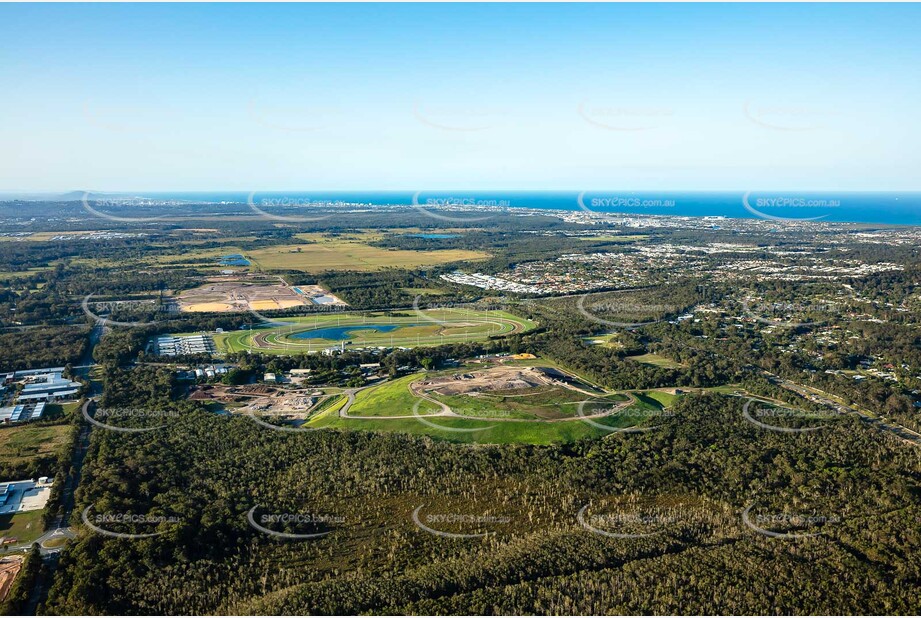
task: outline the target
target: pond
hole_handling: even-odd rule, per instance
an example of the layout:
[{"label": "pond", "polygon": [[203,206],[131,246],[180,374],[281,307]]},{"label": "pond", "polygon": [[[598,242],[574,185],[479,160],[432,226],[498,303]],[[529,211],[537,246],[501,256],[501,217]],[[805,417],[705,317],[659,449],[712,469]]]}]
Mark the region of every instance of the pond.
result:
[{"label": "pond", "polygon": [[355,325],[324,328],[301,332],[293,334],[291,338],[298,339],[323,339],[335,341],[341,341],[351,339],[352,337],[351,333],[364,330],[370,330],[382,333],[387,333],[400,328],[419,326],[422,324],[404,324]]}]

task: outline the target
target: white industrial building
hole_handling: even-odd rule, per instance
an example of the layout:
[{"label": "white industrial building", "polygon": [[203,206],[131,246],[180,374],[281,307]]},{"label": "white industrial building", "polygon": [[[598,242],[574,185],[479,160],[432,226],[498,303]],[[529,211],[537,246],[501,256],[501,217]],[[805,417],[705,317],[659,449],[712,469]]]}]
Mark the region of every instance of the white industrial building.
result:
[{"label": "white industrial building", "polygon": [[37,481],[31,480],[0,482],[0,515],[13,514],[20,512],[39,510],[45,507],[50,496],[53,479],[46,477],[42,477]]},{"label": "white industrial building", "polygon": [[64,378],[60,372],[55,371],[46,374],[42,374],[30,377],[28,382],[24,385],[16,403],[33,402],[45,402],[71,398],[78,393],[82,385],[77,382]]},{"label": "white industrial building", "polygon": [[197,334],[199,335],[175,336],[160,336],[155,339],[154,346],[154,350],[157,355],[166,356],[177,356],[197,354],[214,354],[216,350],[214,342],[211,336],[207,334]]},{"label": "white industrial building", "polygon": [[[21,389],[15,399],[14,405],[0,406],[0,423],[19,423],[40,420],[45,413],[47,402],[72,399],[81,391],[82,384],[63,377],[64,367],[25,370],[12,373],[0,374],[6,386],[12,390],[21,384]],[[12,399],[7,403],[13,403]]]},{"label": "white industrial building", "polygon": [[40,420],[44,414],[46,406],[46,402],[39,402],[34,404],[20,403],[13,406],[4,407],[0,408],[0,422],[5,423],[17,423]]}]

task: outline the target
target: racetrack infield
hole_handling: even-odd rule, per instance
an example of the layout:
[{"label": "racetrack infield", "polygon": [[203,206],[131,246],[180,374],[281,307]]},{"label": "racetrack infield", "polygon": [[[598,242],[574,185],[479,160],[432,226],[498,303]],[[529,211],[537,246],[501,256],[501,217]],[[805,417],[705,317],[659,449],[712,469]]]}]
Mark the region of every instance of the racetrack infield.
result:
[{"label": "racetrack infield", "polygon": [[214,335],[216,348],[223,353],[247,351],[268,354],[292,354],[315,353],[327,348],[406,347],[434,346],[452,343],[483,341],[491,337],[522,333],[535,327],[535,323],[503,311],[480,311],[462,308],[393,312],[373,312],[367,313],[341,312],[272,319],[265,317],[263,326],[257,326],[252,329]]}]

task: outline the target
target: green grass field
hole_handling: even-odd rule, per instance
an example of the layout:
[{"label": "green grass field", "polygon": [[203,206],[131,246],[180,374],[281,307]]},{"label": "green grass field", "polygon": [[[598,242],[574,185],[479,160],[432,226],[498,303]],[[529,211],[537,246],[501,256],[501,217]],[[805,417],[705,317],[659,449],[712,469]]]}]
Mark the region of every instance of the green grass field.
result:
[{"label": "green grass field", "polygon": [[[503,393],[472,396],[437,396],[438,400],[449,405],[456,414],[482,418],[461,418],[449,416],[431,416],[441,408],[414,395],[409,388],[410,383],[445,371],[431,374],[417,373],[359,391],[345,418],[340,415],[345,399],[316,415],[308,423],[309,427],[412,433],[455,442],[493,444],[521,443],[540,445],[569,442],[586,438],[600,438],[616,433],[605,428],[617,429],[658,425],[665,421],[657,413],[672,405],[676,396],[657,391],[626,394],[610,393],[598,397],[592,405],[610,406],[633,398],[634,402],[621,411],[610,416],[587,419],[579,419],[577,400],[585,401],[586,395],[557,386],[543,390],[525,389],[519,392],[535,397],[536,401],[523,403],[528,397],[513,397]],[[416,412],[428,418],[410,418],[417,403]],[[584,408],[583,414],[592,414],[593,407]],[[564,398],[568,403],[571,410],[562,405]],[[539,360],[531,363],[545,364]]]},{"label": "green grass field", "polygon": [[[575,418],[578,414],[579,403],[588,400],[587,396],[559,386],[530,388],[511,393],[483,393],[475,397],[463,395],[448,396],[440,395],[431,395],[436,399],[450,406],[454,412],[463,416],[472,416],[486,418],[540,419],[547,420]],[[616,394],[603,397],[604,401],[622,402],[628,399],[625,395]]]},{"label": "green grass field", "polygon": [[404,416],[413,414],[414,407],[419,401],[418,414],[429,414],[438,410],[437,406],[413,396],[408,387],[413,382],[420,379],[424,374],[419,373],[406,376],[384,383],[379,386],[361,391],[356,394],[354,402],[348,412],[350,416],[373,417]]},{"label": "green grass field", "polygon": [[634,356],[629,356],[626,358],[644,364],[666,368],[680,368],[682,365],[666,357],[650,353]]},{"label": "green grass field", "polygon": [[35,510],[12,514],[0,515],[0,536],[7,537],[11,537],[16,539],[16,545],[28,544],[43,534],[42,519],[44,510]]},{"label": "green grass field", "polygon": [[[40,426],[29,424],[13,426],[0,428],[0,466],[16,469],[42,459],[55,458],[67,442],[72,428],[70,424],[64,424]],[[20,480],[18,479],[2,479],[6,480]]]},{"label": "green grass field", "polygon": [[663,408],[667,408],[672,406],[679,396],[672,394],[660,391],[653,390],[635,394],[635,395],[639,401],[647,404],[653,407]]},{"label": "green grass field", "polygon": [[534,327],[534,323],[503,311],[477,311],[459,308],[416,311],[411,310],[389,315],[380,312],[360,313],[334,313],[278,318],[286,324],[213,335],[215,343],[220,352],[235,352],[248,351],[269,354],[298,354],[315,352],[338,345],[345,340],[344,347],[406,347],[429,346],[485,340],[489,337],[523,332]]},{"label": "green grass field", "polygon": [[[446,428],[442,430],[413,419],[390,419],[382,418],[362,419],[340,418],[336,411],[328,411],[309,422],[310,427],[409,433],[428,436],[454,442],[489,444],[505,444],[518,443],[540,445],[570,442],[585,438],[600,438],[612,433],[577,420],[549,423],[518,421],[495,421],[440,417],[427,419],[430,423]],[[609,419],[600,419],[599,423],[613,427],[630,427],[634,422],[619,420],[613,417]]]}]

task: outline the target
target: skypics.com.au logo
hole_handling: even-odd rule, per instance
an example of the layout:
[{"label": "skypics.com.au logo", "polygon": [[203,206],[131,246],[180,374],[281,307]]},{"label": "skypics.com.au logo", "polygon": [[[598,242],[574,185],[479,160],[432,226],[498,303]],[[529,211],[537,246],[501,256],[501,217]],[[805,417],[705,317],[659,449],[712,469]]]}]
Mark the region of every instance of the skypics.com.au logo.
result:
[{"label": "skypics.com.au logo", "polygon": [[[462,223],[482,222],[494,217],[500,212],[512,207],[512,200],[502,196],[498,197],[454,194],[441,194],[424,197],[423,193],[430,192],[418,191],[412,196],[411,204],[415,209],[429,217],[443,222]],[[488,212],[492,214],[484,215],[475,213]],[[453,213],[472,213],[459,215]]]},{"label": "skypics.com.au logo", "polygon": [[[588,400],[579,402],[577,406],[577,416],[582,422],[609,433],[641,433],[651,431],[661,427],[661,423],[652,426],[638,425],[654,419],[667,419],[675,416],[675,412],[669,408],[655,409],[642,407],[637,407],[637,403],[631,395],[626,401],[617,403],[603,400]],[[616,421],[619,425],[611,425],[601,422],[606,419]]]},{"label": "skypics.com.au logo", "polygon": [[822,528],[838,524],[842,521],[841,517],[836,515],[825,515],[816,513],[762,512],[752,513],[757,504],[752,503],[742,511],[742,520],[745,526],[759,534],[770,538],[790,540],[816,537],[822,534]]},{"label": "skypics.com.au logo", "polygon": [[748,120],[762,128],[785,132],[803,132],[814,131],[825,128],[830,118],[840,115],[836,111],[829,108],[822,108],[800,105],[763,104],[747,100],[743,105],[743,114]]},{"label": "skypics.com.au logo", "polygon": [[587,191],[583,191],[578,194],[576,201],[579,208],[585,212],[595,214],[628,213],[640,209],[649,209],[676,208],[678,201],[673,198],[661,196],[648,196],[616,194],[600,194],[594,195]]},{"label": "skypics.com.au logo", "polygon": [[165,220],[166,215],[144,216],[128,216],[114,214],[108,211],[136,212],[164,205],[161,201],[140,197],[111,197],[99,196],[95,197],[89,192],[84,192],[81,200],[84,210],[96,217],[120,223],[147,223]]},{"label": "skypics.com.au logo", "polygon": [[[839,308],[836,304],[819,302],[777,301],[767,301],[747,295],[741,302],[743,311],[746,317],[767,325],[788,328],[809,327],[821,324],[837,313]],[[808,316],[812,318],[819,317],[824,319],[815,319],[800,321],[789,319],[793,316]]]},{"label": "skypics.com.au logo", "polygon": [[[167,424],[158,422],[167,419],[174,419],[179,417],[180,413],[176,411],[156,409],[123,407],[109,408],[98,408],[93,415],[88,414],[91,401],[87,400],[82,407],[82,414],[85,420],[96,427],[110,431],[125,433],[144,433],[164,428]],[[116,424],[127,422],[147,424],[153,422],[158,424],[151,426],[132,427]]]},{"label": "skypics.com.au logo", "polygon": [[[470,419],[470,418],[457,413],[448,405],[436,399],[427,396],[418,398],[412,409],[411,417],[430,428],[445,432],[466,434],[479,432],[495,428],[492,424],[480,427],[468,427],[448,425],[429,420],[431,418],[452,419]],[[503,417],[509,417],[509,412],[501,410],[495,410],[493,416],[483,417],[478,417],[474,419],[484,421],[497,420]],[[424,404],[429,410],[423,414],[420,409]]]},{"label": "skypics.com.au logo", "polygon": [[653,324],[664,321],[665,317],[651,320],[632,322],[614,320],[600,316],[612,315],[659,315],[673,313],[678,309],[674,306],[663,304],[652,304],[632,301],[627,299],[610,298],[587,303],[590,294],[583,294],[576,302],[576,308],[583,317],[596,323],[611,327],[625,329],[632,329]]},{"label": "skypics.com.au logo", "polygon": [[[483,529],[509,524],[512,520],[510,517],[490,514],[476,514],[452,512],[448,513],[429,513],[421,516],[421,512],[425,505],[420,505],[414,509],[411,516],[412,522],[420,529],[430,534],[444,538],[457,539],[471,539],[482,538],[495,533],[495,531]],[[443,529],[452,527],[476,530],[476,532],[450,532]]]},{"label": "skypics.com.au logo", "polygon": [[823,220],[830,216],[838,209],[842,207],[842,202],[838,197],[816,195],[770,194],[760,191],[758,196],[752,191],[748,191],[742,197],[742,205],[745,210],[759,218],[771,221],[793,223],[805,223]]},{"label": "skypics.com.au logo", "polygon": [[837,415],[828,413],[814,412],[783,407],[772,404],[767,405],[754,399],[750,399],[742,406],[743,418],[750,423],[762,429],[780,433],[807,433],[824,429],[828,425],[785,426],[781,423],[791,423],[814,422],[818,420],[832,420],[840,417]]},{"label": "skypics.com.au logo", "polygon": [[[352,203],[339,200],[314,199],[305,195],[250,191],[245,203],[253,213],[266,220],[290,223],[309,223],[321,221],[331,218],[336,211],[357,206]],[[119,223],[143,223],[164,222],[170,218],[165,214],[142,216],[141,213],[168,206],[182,205],[187,206],[195,203],[183,200],[164,200],[141,197],[112,197],[84,192],[81,201],[84,209],[93,216]],[[223,215],[213,211],[188,215],[193,219],[199,221],[218,221],[227,220],[230,215]]]},{"label": "skypics.com.au logo", "polygon": [[155,537],[164,534],[163,530],[148,532],[129,532],[117,530],[120,528],[137,529],[148,529],[166,524],[182,523],[183,519],[178,516],[174,516],[117,512],[102,512],[91,515],[92,505],[85,507],[81,514],[81,520],[91,531],[107,537],[123,539],[142,539]]},{"label": "skypics.com.au logo", "polygon": [[587,100],[582,100],[577,107],[577,114],[581,119],[592,127],[614,132],[640,132],[654,129],[664,126],[675,114],[674,110],[669,107],[641,105],[604,105],[594,104]]},{"label": "skypics.com.au logo", "polygon": [[[305,540],[318,539],[328,535],[334,530],[316,530],[320,528],[330,528],[334,526],[345,524],[346,520],[344,516],[321,513],[296,513],[288,512],[255,514],[262,508],[258,505],[251,508],[246,515],[248,524],[259,532],[280,540]],[[285,527],[289,529],[310,529],[310,532],[294,532],[283,530],[276,530],[280,527]]]},{"label": "skypics.com.au logo", "polygon": [[438,106],[417,101],[413,104],[412,113],[413,118],[421,124],[437,130],[458,133],[476,133],[491,129],[501,122],[506,122],[511,115],[510,110],[473,106]]},{"label": "skypics.com.au logo", "polygon": [[129,306],[144,308],[146,303],[152,306],[155,310],[155,314],[168,314],[164,306],[151,301],[92,301],[96,293],[90,293],[81,300],[81,308],[85,315],[101,325],[107,327],[125,327],[132,328],[148,326],[163,322],[167,318],[143,321],[120,321],[100,316],[97,312],[111,313],[119,311]]},{"label": "skypics.com.au logo", "polygon": [[630,501],[622,503],[594,505],[589,503],[582,506],[576,515],[577,522],[584,529],[597,536],[618,539],[640,539],[659,535],[669,528],[679,524],[688,517],[683,508],[668,508],[646,503],[642,501]]},{"label": "skypics.com.au logo", "polygon": [[[332,217],[334,213],[318,214],[324,210],[335,209],[352,206],[352,204],[346,202],[333,200],[316,200],[309,197],[271,193],[257,198],[257,191],[252,191],[247,198],[247,204],[251,210],[261,217],[265,219],[290,223],[308,223],[322,221]],[[318,213],[313,215],[301,214],[295,214],[301,212],[313,212]]]}]

